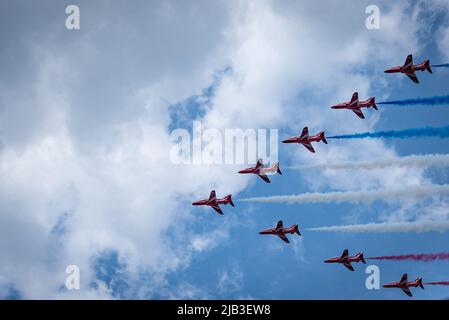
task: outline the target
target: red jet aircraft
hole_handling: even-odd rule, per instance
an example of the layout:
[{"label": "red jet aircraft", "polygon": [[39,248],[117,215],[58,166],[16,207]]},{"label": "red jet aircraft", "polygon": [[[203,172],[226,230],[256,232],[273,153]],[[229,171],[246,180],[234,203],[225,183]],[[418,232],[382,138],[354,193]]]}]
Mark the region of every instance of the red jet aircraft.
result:
[{"label": "red jet aircraft", "polygon": [[327,140],[326,139],[323,131],[322,131],[317,134],[313,136],[309,136],[308,129],[309,128],[305,127],[302,132],[300,136],[297,136],[291,137],[281,142],[286,143],[299,143],[306,147],[311,152],[315,153],[315,151],[311,144],[311,142],[318,142],[322,141],[326,144],[327,144]]},{"label": "red jet aircraft", "polygon": [[414,65],[413,64],[413,59],[411,54],[409,55],[408,55],[405,62],[403,66],[399,66],[388,69],[383,72],[388,73],[403,73],[407,75],[410,79],[416,83],[420,83],[415,73],[415,71],[423,71],[427,70],[430,73],[432,73],[429,60],[426,60],[420,64]]},{"label": "red jet aircraft", "polygon": [[351,110],[359,117],[363,119],[365,118],[363,112],[362,114],[361,108],[365,107],[367,108],[371,107],[375,109],[375,110],[379,110],[378,109],[375,103],[375,97],[371,97],[364,101],[359,101],[358,98],[358,92],[354,92],[351,101],[338,104],[331,107],[331,108],[336,109],[347,109]]},{"label": "red jet aircraft", "polygon": [[216,195],[215,190],[212,190],[210,194],[210,195],[209,199],[200,200],[192,203],[192,205],[204,205],[212,207],[217,213],[222,214],[224,214],[219,206],[221,204],[225,205],[229,204],[234,207],[234,204],[232,200],[231,195],[227,195],[227,196],[221,199],[217,199]]},{"label": "red jet aircraft", "polygon": [[272,174],[277,173],[282,175],[282,172],[280,171],[279,162],[276,163],[271,166],[267,167],[264,167],[262,159],[259,159],[255,167],[252,167],[248,168],[238,171],[238,173],[243,174],[256,174],[265,181],[265,182],[270,183],[270,181],[267,175],[268,174]]},{"label": "red jet aircraft", "polygon": [[289,243],[290,242],[288,238],[287,239],[286,234],[291,234],[295,233],[299,235],[301,235],[297,224],[295,224],[290,227],[284,228],[283,226],[283,222],[281,219],[279,222],[278,220],[276,227],[267,229],[260,232],[258,233],[261,234],[269,234],[276,235],[281,239],[287,243]]},{"label": "red jet aircraft", "polygon": [[383,285],[384,288],[399,288],[406,294],[410,297],[412,297],[412,294],[409,288],[412,287],[421,287],[423,290],[424,288],[422,281],[422,278],[418,278],[414,281],[407,282],[407,274],[404,274],[401,279],[402,280]]},{"label": "red jet aircraft", "polygon": [[351,262],[362,262],[366,265],[366,261],[364,259],[363,254],[364,253],[360,252],[351,258],[348,253],[348,249],[345,249],[343,253],[340,257],[336,257],[323,261],[326,263],[340,263],[344,265],[347,268],[352,271],[354,271],[354,269],[352,265],[351,266]]}]

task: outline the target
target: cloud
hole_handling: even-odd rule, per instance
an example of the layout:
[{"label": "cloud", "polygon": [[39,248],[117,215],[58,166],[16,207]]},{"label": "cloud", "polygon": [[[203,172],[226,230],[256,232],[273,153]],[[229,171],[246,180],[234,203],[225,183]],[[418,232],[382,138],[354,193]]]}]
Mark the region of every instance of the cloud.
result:
[{"label": "cloud", "polygon": [[[130,23],[139,13],[138,6],[129,6],[122,2],[115,5],[114,10],[101,11],[102,4],[82,4],[83,22],[80,32],[74,33],[37,22],[44,31],[56,30],[55,39],[42,39],[37,45],[24,33],[25,61],[39,61],[29,74],[33,81],[17,78],[6,88],[2,87],[1,138],[3,144],[0,160],[1,190],[2,253],[5,259],[0,266],[0,272],[19,289],[25,298],[84,297],[102,297],[111,293],[101,287],[91,291],[90,282],[97,277],[91,265],[91,258],[101,252],[113,249],[121,259],[126,259],[126,272],[132,274],[143,268],[150,274],[169,272],[188,262],[192,249],[180,256],[175,243],[164,236],[165,230],[177,221],[188,221],[190,206],[183,200],[173,201],[181,193],[185,200],[193,194],[200,194],[218,180],[223,180],[222,188],[233,193],[243,187],[228,182],[226,170],[216,170],[208,175],[202,174],[207,168],[189,168],[171,165],[168,157],[171,144],[168,128],[171,120],[167,109],[172,102],[179,101],[207,86],[221,61],[211,63],[209,58],[220,43],[220,31],[226,20],[226,11],[215,17],[209,5],[202,6],[201,13],[190,6],[186,10],[165,1],[150,6],[142,1],[140,8],[154,17],[138,27]],[[69,264],[78,264],[81,270],[81,291],[57,291],[65,279],[65,266]],[[159,30],[165,30],[166,41],[162,47],[156,42],[162,35]],[[206,31],[200,26],[211,18],[215,24]],[[181,42],[169,34],[178,35],[184,32],[188,34]],[[170,52],[183,52],[183,63],[178,54],[166,55]],[[174,19],[181,23],[168,29]],[[17,43],[12,40],[11,50],[17,49]],[[53,18],[56,10],[49,10],[49,18]],[[39,281],[33,279],[35,273],[41,275]],[[19,92],[29,92],[26,98]],[[24,30],[17,30],[19,38]],[[120,11],[121,19],[115,19]]]},{"label": "cloud", "polygon": [[234,266],[228,270],[223,270],[219,272],[218,281],[218,285],[217,287],[220,293],[224,296],[228,296],[231,294],[238,292],[242,289],[244,280],[244,276],[242,272],[235,266]]},{"label": "cloud", "polygon": [[219,229],[217,230],[213,230],[212,232],[208,232],[203,234],[199,234],[192,237],[191,242],[191,246],[194,251],[198,252],[202,252],[206,250],[209,250],[215,247],[228,238],[228,230]]}]

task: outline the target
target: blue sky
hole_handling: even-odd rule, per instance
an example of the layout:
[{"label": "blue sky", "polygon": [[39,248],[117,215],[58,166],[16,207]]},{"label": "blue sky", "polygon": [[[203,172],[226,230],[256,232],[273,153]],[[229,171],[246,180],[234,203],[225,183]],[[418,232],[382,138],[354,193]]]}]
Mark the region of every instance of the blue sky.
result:
[{"label": "blue sky", "polygon": [[[77,1],[81,14],[81,30],[65,30],[65,6],[73,2],[20,2],[0,1],[0,36],[4,45],[0,50],[0,118],[0,293],[4,299],[22,298],[223,299],[409,299],[398,290],[366,290],[365,265],[355,264],[355,272],[321,262],[348,249],[354,254],[362,250],[366,256],[446,252],[449,233],[367,234],[304,232],[302,237],[288,236],[293,242],[288,245],[274,237],[257,234],[282,219],[287,226],[298,222],[300,229],[358,223],[433,220],[449,220],[449,205],[443,196],[361,204],[344,203],[286,204],[239,202],[242,198],[333,191],[382,190],[449,183],[448,169],[390,168],[356,172],[319,170],[299,171],[286,167],[313,163],[346,162],[416,154],[447,154],[448,140],[436,138],[388,140],[334,140],[317,146],[314,155],[301,146],[279,144],[279,158],[283,175],[273,177],[269,186],[256,177],[236,174],[244,165],[176,165],[170,162],[171,132],[175,129],[191,130],[193,120],[199,120],[205,128],[270,128],[279,129],[279,140],[299,133],[305,125],[313,133],[323,130],[329,135],[367,131],[448,125],[448,106],[379,106],[379,111],[363,110],[367,119],[361,120],[347,110],[330,110],[329,105],[349,100],[355,90],[362,100],[374,95],[380,101],[448,94],[449,69],[438,68],[431,74],[418,72],[419,86],[402,75],[382,73],[385,68],[402,64],[407,54],[413,53],[416,64],[429,57],[432,64],[449,63],[448,1],[375,1],[381,10],[380,30],[365,29],[365,9],[372,1],[318,1],[311,3],[264,1],[170,1],[94,1]],[[429,281],[449,281],[447,262],[407,262],[378,261],[382,283],[398,280],[403,273]],[[225,206],[221,217],[208,208],[191,207],[191,201],[207,197],[213,188],[220,197],[232,192],[237,207]],[[65,266],[73,264],[80,266],[81,290],[64,290]],[[412,291],[417,299],[446,299],[449,295],[448,288],[436,286]]]}]

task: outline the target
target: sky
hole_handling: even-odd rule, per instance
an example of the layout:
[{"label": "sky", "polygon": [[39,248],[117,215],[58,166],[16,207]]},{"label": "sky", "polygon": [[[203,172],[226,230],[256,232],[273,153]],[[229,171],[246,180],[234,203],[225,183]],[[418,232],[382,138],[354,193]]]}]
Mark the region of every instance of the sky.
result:
[{"label": "sky", "polygon": [[[341,266],[325,264],[322,260],[339,255],[347,248],[352,254],[362,250],[366,256],[448,252],[449,234],[436,232],[364,234],[302,231],[302,236],[290,235],[291,244],[257,233],[283,219],[285,225],[299,224],[300,230],[321,226],[412,221],[449,221],[449,203],[443,194],[424,198],[408,197],[369,203],[259,203],[239,201],[247,198],[315,192],[389,190],[449,183],[449,170],[442,168],[393,167],[369,170],[296,170],[289,167],[314,164],[361,161],[421,154],[447,154],[449,142],[440,138],[330,140],[328,145],[316,143],[314,155],[299,145],[278,144],[278,155],[283,175],[272,176],[270,185],[253,175],[239,175],[237,171],[254,163],[210,165],[173,163],[170,153],[177,144],[172,137],[173,130],[182,129],[192,132],[193,121],[199,121],[204,129],[278,129],[279,140],[298,134],[307,125],[312,134],[322,130],[329,136],[357,132],[448,125],[448,106],[379,106],[379,110],[365,110],[365,121],[346,110],[332,110],[331,105],[348,100],[356,90],[362,100],[374,95],[377,101],[448,95],[449,69],[439,68],[432,74],[418,72],[419,85],[402,75],[382,73],[387,68],[402,64],[410,52],[417,63],[429,58],[432,64],[449,63],[449,0],[414,1],[220,1],[193,0],[185,1],[20,1],[0,0],[0,221],[0,296],[4,299],[410,299],[397,289],[367,290],[365,265],[355,264],[355,273]],[[448,262],[368,261],[380,268],[380,283],[399,280],[403,273],[429,281],[449,281]],[[208,197],[213,188],[219,197],[232,193],[236,207],[223,206],[224,216],[218,216],[211,208],[193,207],[191,202]],[[412,290],[416,299],[448,299],[449,287],[434,286]],[[365,27],[366,6],[374,4],[380,8],[380,29],[371,31]],[[67,30],[65,7],[75,4],[80,8],[80,30]],[[66,266],[77,265],[80,271],[80,290],[66,289]]]}]

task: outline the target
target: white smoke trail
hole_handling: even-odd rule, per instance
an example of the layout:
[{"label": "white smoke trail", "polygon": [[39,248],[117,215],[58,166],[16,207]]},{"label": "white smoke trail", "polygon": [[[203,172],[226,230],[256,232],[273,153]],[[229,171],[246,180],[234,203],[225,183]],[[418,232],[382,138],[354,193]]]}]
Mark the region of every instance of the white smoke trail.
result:
[{"label": "white smoke trail", "polygon": [[342,202],[363,203],[369,203],[380,200],[394,200],[398,198],[411,198],[415,199],[437,195],[449,194],[449,184],[443,185],[433,185],[418,187],[409,187],[401,189],[385,190],[360,191],[338,192],[316,193],[307,193],[296,195],[286,195],[263,197],[257,197],[242,199],[238,201],[245,202],[279,203],[325,203],[334,202],[338,203]]},{"label": "white smoke trail", "polygon": [[350,233],[404,233],[415,232],[417,233],[434,231],[441,232],[449,231],[449,221],[419,221],[415,222],[409,222],[387,223],[375,223],[351,225],[332,226],[326,227],[320,227],[304,229],[302,230],[313,231],[329,232]]},{"label": "white smoke trail", "polygon": [[379,169],[393,167],[415,167],[419,168],[436,167],[449,167],[449,154],[428,154],[424,155],[413,155],[401,157],[387,158],[364,161],[325,164],[309,165],[287,167],[290,169],[306,170],[311,169],[332,169],[337,170],[341,169],[345,170],[354,169],[363,169],[367,170],[374,169]]}]

